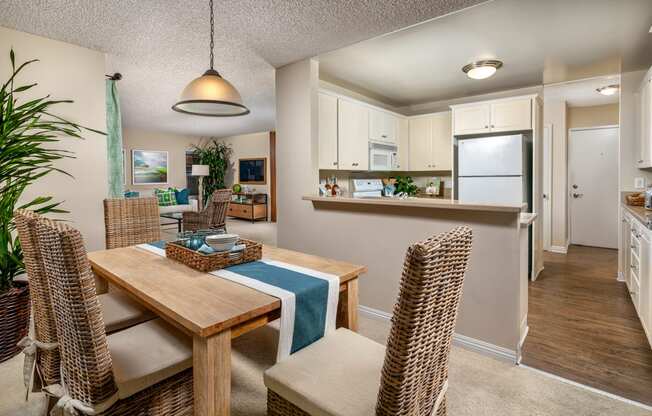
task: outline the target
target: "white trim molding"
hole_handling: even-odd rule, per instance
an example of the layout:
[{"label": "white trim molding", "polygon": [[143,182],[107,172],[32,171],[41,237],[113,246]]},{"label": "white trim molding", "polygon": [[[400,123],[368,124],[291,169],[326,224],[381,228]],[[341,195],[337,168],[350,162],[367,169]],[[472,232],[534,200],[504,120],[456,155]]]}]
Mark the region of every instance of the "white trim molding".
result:
[{"label": "white trim molding", "polygon": [[568,250],[568,244],[564,245],[566,246],[550,246],[547,251],[554,253],[563,254],[567,254]]},{"label": "white trim molding", "polygon": [[[512,350],[469,337],[455,332],[453,335],[453,344],[457,346],[513,364],[518,364],[518,358],[517,351]],[[358,310],[360,314],[372,319],[378,319],[386,321],[391,321],[392,315],[389,313],[361,305],[359,305]]]}]

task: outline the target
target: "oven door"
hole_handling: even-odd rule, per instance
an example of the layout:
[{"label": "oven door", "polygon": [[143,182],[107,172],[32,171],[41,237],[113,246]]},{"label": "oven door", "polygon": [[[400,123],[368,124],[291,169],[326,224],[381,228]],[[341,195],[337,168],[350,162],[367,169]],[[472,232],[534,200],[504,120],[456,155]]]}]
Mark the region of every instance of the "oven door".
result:
[{"label": "oven door", "polygon": [[370,151],[370,170],[377,171],[388,171],[392,170],[393,160],[393,155],[391,151],[386,150],[382,149],[372,148]]}]

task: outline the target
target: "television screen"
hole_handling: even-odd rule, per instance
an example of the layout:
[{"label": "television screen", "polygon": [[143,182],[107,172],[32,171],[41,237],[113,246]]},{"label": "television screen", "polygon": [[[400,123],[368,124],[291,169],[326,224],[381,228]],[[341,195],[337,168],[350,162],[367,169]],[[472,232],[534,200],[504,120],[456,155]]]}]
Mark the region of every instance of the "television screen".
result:
[{"label": "television screen", "polygon": [[266,183],[265,172],[266,174],[265,158],[261,158],[257,159],[239,159],[239,183],[255,183],[262,184]]}]

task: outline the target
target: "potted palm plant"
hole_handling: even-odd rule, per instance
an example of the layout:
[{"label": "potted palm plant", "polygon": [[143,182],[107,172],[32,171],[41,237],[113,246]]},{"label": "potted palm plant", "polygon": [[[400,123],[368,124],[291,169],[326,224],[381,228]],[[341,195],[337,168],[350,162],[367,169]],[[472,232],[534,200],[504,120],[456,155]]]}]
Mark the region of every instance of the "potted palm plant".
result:
[{"label": "potted palm plant", "polygon": [[51,110],[58,105],[73,102],[69,100],[52,100],[49,96],[38,98],[18,99],[38,84],[18,84],[17,76],[27,66],[38,61],[30,60],[16,66],[14,50],[11,50],[9,56],[12,71],[9,77],[0,87],[0,363],[18,354],[19,349],[16,344],[27,333],[30,313],[29,289],[25,279],[16,279],[25,273],[25,269],[20,243],[16,235],[13,220],[13,212],[19,208],[27,208],[42,214],[48,213],[65,212],[59,208],[60,202],[54,202],[52,196],[41,196],[25,202],[21,197],[27,188],[41,178],[54,172],[69,175],[55,166],[58,159],[74,157],[72,153],[66,150],[56,148],[55,144],[65,138],[80,138],[83,127],[52,114]]}]

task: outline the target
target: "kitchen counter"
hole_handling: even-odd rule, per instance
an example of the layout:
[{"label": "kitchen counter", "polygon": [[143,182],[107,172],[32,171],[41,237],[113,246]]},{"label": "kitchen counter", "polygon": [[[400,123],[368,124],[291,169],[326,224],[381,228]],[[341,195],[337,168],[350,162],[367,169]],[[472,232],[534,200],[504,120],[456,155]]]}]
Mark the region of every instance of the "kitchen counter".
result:
[{"label": "kitchen counter", "polygon": [[625,204],[627,203],[622,203],[624,209],[633,216],[639,221],[646,227],[652,229],[652,210],[648,210],[641,206],[632,206]]},{"label": "kitchen counter", "polygon": [[465,203],[449,199],[425,198],[419,198],[413,197],[404,199],[387,197],[363,198],[355,198],[347,196],[333,197],[326,197],[310,195],[308,196],[303,196],[302,200],[311,201],[314,203],[347,204],[411,207],[439,209],[499,212],[507,212],[518,213],[522,212],[526,205],[506,204],[501,205],[495,204]]}]

